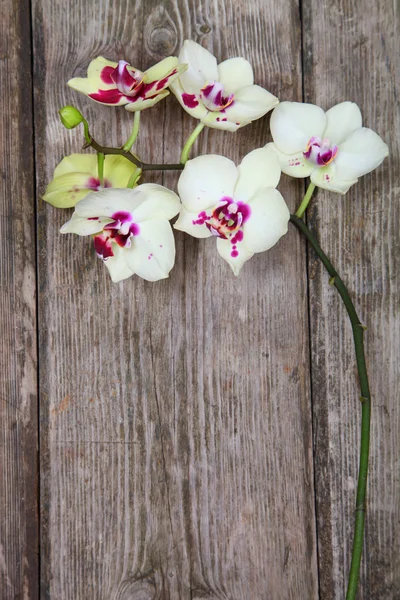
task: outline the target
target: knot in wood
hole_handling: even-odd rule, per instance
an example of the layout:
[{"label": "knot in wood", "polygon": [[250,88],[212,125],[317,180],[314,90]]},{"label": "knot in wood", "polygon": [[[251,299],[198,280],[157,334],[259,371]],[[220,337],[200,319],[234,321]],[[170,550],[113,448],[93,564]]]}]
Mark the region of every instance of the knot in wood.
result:
[{"label": "knot in wood", "polygon": [[164,7],[160,5],[153,10],[146,24],[144,34],[144,39],[146,50],[153,58],[160,60],[166,56],[173,54],[176,48],[178,41],[178,36],[176,27],[174,22]]},{"label": "knot in wood", "polygon": [[150,579],[139,578],[135,580],[126,580],[121,583],[115,596],[115,600],[154,600],[157,591],[155,586]]}]

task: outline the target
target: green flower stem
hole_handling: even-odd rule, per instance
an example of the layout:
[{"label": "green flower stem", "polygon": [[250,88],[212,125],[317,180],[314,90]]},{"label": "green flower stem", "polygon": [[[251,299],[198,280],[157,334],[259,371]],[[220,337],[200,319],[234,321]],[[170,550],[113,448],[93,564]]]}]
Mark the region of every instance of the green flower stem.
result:
[{"label": "green flower stem", "polygon": [[291,222],[301,231],[312,246],[328,272],[330,276],[330,284],[336,287],[342,299],[351,322],[361,393],[360,401],[362,406],[360,456],[355,515],[355,524],[351,564],[348,582],[346,600],[355,600],[357,591],[363,545],[366,504],[366,494],[370,439],[371,399],[366,364],[363,339],[365,328],[360,321],[346,287],[329,260],[322,250],[318,242],[302,219],[297,214],[290,217]]},{"label": "green flower stem", "polygon": [[104,165],[105,157],[104,153],[98,151],[97,156],[98,177],[101,188],[102,187],[104,183]]},{"label": "green flower stem", "polygon": [[191,148],[199,135],[205,126],[202,122],[199,122],[199,123],[190,136],[187,140],[182,151],[180,159],[181,163],[184,164],[187,162]]},{"label": "green flower stem", "polygon": [[132,132],[129,138],[122,148],[125,152],[129,152],[137,138],[139,132],[140,118],[140,111],[135,111]]},{"label": "green flower stem", "polygon": [[127,188],[133,188],[140,177],[142,173],[142,171],[139,167],[132,175],[129,180],[127,186]]},{"label": "green flower stem", "polygon": [[143,171],[160,170],[181,170],[184,168],[184,164],[180,163],[172,164],[152,164],[144,163],[130,152],[120,148],[109,147],[103,146],[98,143],[90,136],[90,140],[83,147],[84,149],[91,147],[97,151],[95,152],[100,152],[106,155],[120,155],[124,157]]},{"label": "green flower stem", "polygon": [[90,134],[89,129],[88,123],[86,119],[82,118],[82,123],[84,127],[84,134],[87,144],[90,145],[92,138]]},{"label": "green flower stem", "polygon": [[298,209],[295,214],[298,218],[302,218],[305,212],[310,201],[316,186],[311,182],[310,182],[305,195]]}]

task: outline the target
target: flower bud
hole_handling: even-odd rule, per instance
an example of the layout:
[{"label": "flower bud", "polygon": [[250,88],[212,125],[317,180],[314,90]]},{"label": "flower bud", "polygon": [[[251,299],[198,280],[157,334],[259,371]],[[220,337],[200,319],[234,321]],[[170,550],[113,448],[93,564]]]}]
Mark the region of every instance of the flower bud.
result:
[{"label": "flower bud", "polygon": [[76,127],[80,124],[85,121],[83,116],[78,109],[73,106],[68,105],[59,110],[59,113],[62,124],[68,129],[72,129]]}]

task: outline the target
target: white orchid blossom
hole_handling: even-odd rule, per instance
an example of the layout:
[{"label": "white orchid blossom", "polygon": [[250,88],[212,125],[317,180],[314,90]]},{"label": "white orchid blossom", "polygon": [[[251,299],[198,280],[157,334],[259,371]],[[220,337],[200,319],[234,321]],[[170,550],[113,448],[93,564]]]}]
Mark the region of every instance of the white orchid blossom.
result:
[{"label": "white orchid blossom", "polygon": [[294,177],[311,177],[311,182],[319,187],[343,194],[362,176],[370,172],[380,165],[388,153],[388,147],[375,132],[362,126],[362,116],[359,108],[355,103],[345,102],[335,105],[325,113],[321,108],[315,105],[292,102],[283,102],[272,112],[270,125],[273,141],[268,147],[272,147],[279,158],[282,172]]},{"label": "white orchid blossom", "polygon": [[83,236],[94,235],[94,245],[98,256],[102,258],[114,282],[118,282],[135,274],[149,281],[156,281],[167,277],[174,264],[175,256],[175,245],[173,233],[169,221],[179,212],[180,202],[176,194],[162,186],[154,184],[144,184],[132,189],[116,189],[110,188],[103,191],[91,193],[76,205],[72,217],[61,229],[61,233],[73,233]]},{"label": "white orchid blossom", "polygon": [[263,116],[279,103],[278,99],[266,90],[257,85],[253,85],[254,80],[252,67],[248,61],[240,57],[229,59],[218,65],[215,57],[207,50],[198,44],[190,40],[186,40],[179,54],[179,64],[188,64],[188,69],[170,84],[170,88],[185,110],[192,116],[198,119],[208,127],[233,131]]},{"label": "white orchid blossom", "polygon": [[282,196],[275,188],[279,182],[281,171],[278,160],[273,151],[262,147],[249,153],[238,167],[229,159],[218,155],[203,155],[187,162],[178,183],[178,190],[183,206],[174,228],[184,231],[197,238],[217,237],[217,251],[230,265],[235,275],[238,275],[243,264],[256,253],[268,250],[287,232],[290,213]]}]

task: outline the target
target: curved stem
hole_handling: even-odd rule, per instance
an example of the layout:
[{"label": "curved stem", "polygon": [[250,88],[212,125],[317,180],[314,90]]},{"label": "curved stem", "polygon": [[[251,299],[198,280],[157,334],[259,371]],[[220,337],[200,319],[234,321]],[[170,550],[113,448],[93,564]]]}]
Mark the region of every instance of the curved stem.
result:
[{"label": "curved stem", "polygon": [[139,168],[135,170],[135,171],[130,178],[126,187],[129,188],[133,188],[142,174],[142,170]]},{"label": "curved stem", "polygon": [[97,151],[106,155],[119,155],[123,156],[132,163],[144,171],[157,170],[181,170],[184,168],[184,164],[180,163],[172,164],[152,164],[144,163],[135,156],[132,153],[121,148],[109,147],[103,146],[96,142],[94,138],[90,137],[90,142],[88,142],[82,147],[84,148],[91,147]]},{"label": "curved stem", "polygon": [[311,199],[311,198],[316,186],[311,182],[310,182],[305,195],[300,205],[295,214],[298,218],[302,218]]},{"label": "curved stem", "polygon": [[368,469],[370,438],[371,400],[365,357],[363,339],[365,327],[360,321],[346,287],[329,260],[322,250],[318,242],[301,218],[296,215],[290,217],[291,222],[303,233],[324,265],[330,276],[330,284],[336,287],[342,299],[351,322],[361,393],[360,401],[362,405],[361,428],[360,456],[356,503],[355,524],[351,564],[347,589],[346,600],[355,600],[357,591],[363,545],[366,503],[366,493]]},{"label": "curved stem", "polygon": [[126,143],[123,145],[122,149],[127,152],[131,149],[133,145],[137,138],[139,132],[140,118],[140,111],[136,111],[134,114],[134,118],[132,132]]},{"label": "curved stem", "polygon": [[186,163],[189,157],[190,150],[198,136],[201,132],[205,126],[202,122],[199,122],[199,123],[187,140],[183,148],[180,159],[181,163],[184,164]]},{"label": "curved stem", "polygon": [[87,144],[91,144],[90,143],[92,139],[89,130],[89,128],[87,120],[82,117],[82,122],[84,129],[84,134]]}]

